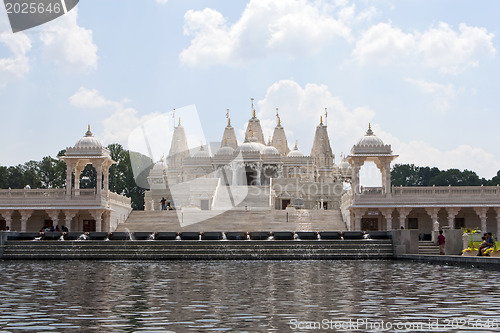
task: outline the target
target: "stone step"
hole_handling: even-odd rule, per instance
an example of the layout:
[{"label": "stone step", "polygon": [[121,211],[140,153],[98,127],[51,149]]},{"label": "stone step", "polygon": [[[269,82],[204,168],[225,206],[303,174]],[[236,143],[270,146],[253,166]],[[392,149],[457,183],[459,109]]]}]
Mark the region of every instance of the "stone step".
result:
[{"label": "stone step", "polygon": [[133,211],[125,222],[119,225],[115,231],[142,231],[146,230],[163,231],[184,231],[207,230],[236,231],[253,231],[265,229],[270,229],[288,231],[310,231],[333,230],[345,231],[346,227],[339,210],[330,210],[326,211],[316,210],[301,210],[294,213],[288,213],[282,210],[265,210],[236,211],[232,210],[226,211],[192,211],[183,213],[176,211]]},{"label": "stone step", "polygon": [[419,254],[430,255],[439,255],[440,252],[438,247],[435,242],[431,241],[419,241]]},{"label": "stone step", "polygon": [[392,258],[392,242],[388,240],[373,241],[353,240],[340,240],[338,241],[148,241],[67,241],[63,242],[51,241],[7,241],[2,259],[152,259],[306,259],[375,258]]}]

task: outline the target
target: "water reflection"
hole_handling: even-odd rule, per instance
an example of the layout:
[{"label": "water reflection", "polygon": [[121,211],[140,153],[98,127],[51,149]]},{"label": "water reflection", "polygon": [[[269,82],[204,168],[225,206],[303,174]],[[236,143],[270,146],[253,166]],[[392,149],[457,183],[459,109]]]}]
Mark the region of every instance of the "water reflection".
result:
[{"label": "water reflection", "polygon": [[[451,326],[451,319],[463,320],[498,321],[499,298],[493,297],[500,288],[500,272],[485,271],[462,268],[413,263],[382,261],[279,261],[144,262],[47,261],[43,262],[5,261],[0,263],[0,330],[5,331],[88,331],[139,332],[170,331],[174,332],[199,331],[292,331],[292,322],[355,321],[360,319],[371,320],[418,322],[440,321],[444,326],[446,319],[450,325],[444,331],[474,330],[471,325]],[[297,326],[296,332],[312,330]],[[494,327],[485,331],[495,331]]]}]

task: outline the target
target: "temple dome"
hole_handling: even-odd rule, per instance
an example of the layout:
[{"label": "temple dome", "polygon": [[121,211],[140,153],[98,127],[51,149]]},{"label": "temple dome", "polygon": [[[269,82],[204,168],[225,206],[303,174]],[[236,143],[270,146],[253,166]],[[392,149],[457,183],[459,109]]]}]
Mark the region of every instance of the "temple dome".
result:
[{"label": "temple dome", "polygon": [[344,159],[339,165],[338,169],[339,169],[340,174],[344,177],[350,177],[352,173],[352,168],[350,164]]},{"label": "temple dome", "polygon": [[90,130],[90,124],[88,130],[85,135],[85,136],[80,139],[75,145],[74,148],[95,148],[99,149],[103,147],[100,141],[96,138],[95,138]]},{"label": "temple dome", "polygon": [[161,171],[167,168],[166,167],[166,166],[164,162],[163,158],[157,162],[153,167],[153,170],[157,171]]},{"label": "temple dome", "polygon": [[370,126],[365,136],[360,139],[357,144],[358,146],[373,147],[380,146],[384,146],[384,144],[382,140],[373,133]]},{"label": "temple dome", "polygon": [[210,158],[210,156],[209,152],[204,149],[204,146],[200,146],[200,150],[196,152],[193,156],[193,158]]},{"label": "temple dome", "polygon": [[296,142],[294,149],[288,153],[287,157],[304,157],[304,155],[298,148],[298,146]]},{"label": "temple dome", "polygon": [[225,145],[218,149],[218,150],[216,153],[217,156],[231,156],[234,154],[234,150],[231,146],[227,145]]},{"label": "temple dome", "polygon": [[280,155],[279,151],[273,146],[269,144],[262,150],[262,155]]},{"label": "temple dome", "polygon": [[253,137],[249,138],[251,139],[246,139],[244,143],[238,149],[242,152],[261,152],[265,146],[257,141],[257,138]]},{"label": "temple dome", "polygon": [[391,155],[392,153],[391,146],[384,144],[382,140],[374,134],[372,130],[370,125],[366,133],[351,150],[351,154],[360,155]]}]

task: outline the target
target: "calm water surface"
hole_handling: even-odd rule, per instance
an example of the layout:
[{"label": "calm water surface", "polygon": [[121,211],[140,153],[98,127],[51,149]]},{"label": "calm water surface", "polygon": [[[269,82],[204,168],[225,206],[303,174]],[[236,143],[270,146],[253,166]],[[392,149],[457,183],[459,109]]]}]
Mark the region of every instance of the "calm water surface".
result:
[{"label": "calm water surface", "polygon": [[449,332],[464,331],[485,332],[498,331],[500,299],[497,295],[500,288],[500,272],[403,262],[381,261],[191,261],[169,262],[15,261],[0,261],[0,332],[171,332],[227,331],[232,332],[255,332],[396,331],[445,331]]}]

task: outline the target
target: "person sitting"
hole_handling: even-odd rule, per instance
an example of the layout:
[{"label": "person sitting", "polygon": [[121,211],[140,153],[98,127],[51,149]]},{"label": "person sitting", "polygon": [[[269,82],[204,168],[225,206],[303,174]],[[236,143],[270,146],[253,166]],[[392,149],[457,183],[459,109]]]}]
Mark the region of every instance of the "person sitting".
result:
[{"label": "person sitting", "polygon": [[493,239],[492,234],[493,233],[489,232],[487,234],[488,236],[487,243],[489,247],[493,248],[495,245],[495,243]]},{"label": "person sitting", "polygon": [[484,255],[484,251],[488,248],[488,234],[486,233],[485,232],[482,238],[482,243],[480,245],[478,249],[478,256],[482,256]]}]

